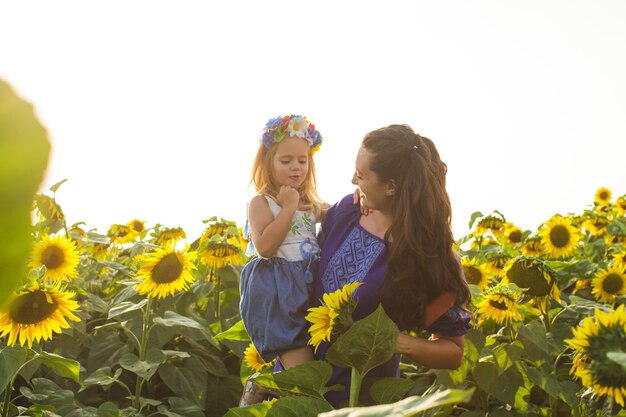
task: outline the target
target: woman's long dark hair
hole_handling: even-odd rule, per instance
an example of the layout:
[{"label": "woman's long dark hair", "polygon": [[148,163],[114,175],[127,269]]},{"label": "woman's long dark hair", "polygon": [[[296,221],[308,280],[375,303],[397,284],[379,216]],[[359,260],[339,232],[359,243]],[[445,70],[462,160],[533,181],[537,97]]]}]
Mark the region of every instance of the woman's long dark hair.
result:
[{"label": "woman's long dark hair", "polygon": [[380,182],[394,180],[396,188],[391,203],[392,223],[384,238],[389,249],[388,269],[382,301],[385,311],[398,325],[401,330],[415,329],[423,325],[424,310],[428,303],[444,292],[456,293],[455,305],[464,306],[470,300],[470,293],[457,256],[452,249],[453,239],[451,228],[451,207],[445,184],[447,167],[440,159],[439,153],[431,140],[416,134],[408,125],[390,125],[367,134],[362,143],[363,147],[372,153],[369,169],[376,173]]}]

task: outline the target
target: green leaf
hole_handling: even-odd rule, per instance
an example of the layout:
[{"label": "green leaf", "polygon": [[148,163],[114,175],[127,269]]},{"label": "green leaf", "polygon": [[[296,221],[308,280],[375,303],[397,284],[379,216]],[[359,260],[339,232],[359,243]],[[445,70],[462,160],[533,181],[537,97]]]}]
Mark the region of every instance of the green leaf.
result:
[{"label": "green leaf", "polygon": [[576,394],[578,390],[578,386],[570,381],[560,381],[551,374],[551,370],[546,366],[540,368],[525,366],[525,372],[531,382],[545,391],[549,395],[554,398],[559,398],[561,399],[572,408],[578,407],[580,401]]},{"label": "green leaf", "polygon": [[349,368],[354,368],[361,375],[365,375],[368,371],[390,359],[393,354],[399,330],[395,324],[385,313],[381,305],[370,315],[354,323],[347,332],[338,337],[327,352],[326,359],[334,365]]},{"label": "green leaf", "polygon": [[270,409],[277,400],[272,401],[265,401],[250,406],[244,407],[229,408],[228,412],[222,417],[265,417]]},{"label": "green leaf", "polygon": [[207,393],[207,385],[208,375],[198,361],[192,358],[186,362],[185,367],[177,367],[170,363],[166,363],[159,368],[159,376],[165,385],[177,395],[185,399],[193,400],[193,403],[199,406],[203,406]]},{"label": "green leaf", "polygon": [[477,218],[481,217],[484,215],[479,211],[477,211],[471,214],[468,228],[471,230]]},{"label": "green leaf", "polygon": [[116,404],[110,401],[106,401],[99,406],[96,413],[97,417],[116,417],[120,416],[120,411]]},{"label": "green leaf", "polygon": [[524,381],[522,376],[516,367],[510,367],[502,374],[498,375],[497,368],[493,363],[487,362],[480,362],[472,369],[472,374],[479,387],[502,402],[510,405],[520,411],[526,411],[528,407],[528,401],[530,394],[529,390],[524,385]]},{"label": "green leaf", "polygon": [[315,417],[320,413],[326,412],[334,409],[327,401],[316,398],[306,397],[283,397],[278,399],[268,411],[267,413],[267,417]]},{"label": "green leaf", "polygon": [[418,396],[412,396],[392,404],[385,404],[368,407],[354,408],[345,408],[320,414],[319,417],[385,417],[390,416],[397,417],[412,416],[425,411],[438,407],[456,404],[469,401],[473,394],[474,389],[466,390],[461,390],[449,389],[444,391],[420,397]]},{"label": "green leaf", "polygon": [[509,344],[501,344],[492,349],[492,353],[494,358],[495,363],[497,367],[498,374],[501,374],[517,362],[524,352],[524,347],[522,343],[518,341],[514,341],[513,343]]},{"label": "green leaf", "polygon": [[562,352],[555,343],[552,337],[552,335],[547,333],[543,325],[537,321],[532,321],[519,327],[519,338],[527,349],[533,346],[540,350],[543,354],[541,359],[548,360]]},{"label": "green leaf", "polygon": [[409,390],[414,386],[414,382],[411,380],[403,378],[381,378],[374,382],[370,388],[370,393],[372,397],[377,404],[387,404],[399,401],[400,400],[405,397]]},{"label": "green leaf", "polygon": [[119,363],[122,368],[126,369],[147,380],[151,378],[157,370],[161,364],[166,363],[166,356],[159,349],[152,348],[147,351],[145,360],[141,361],[134,353],[126,353],[120,358]]},{"label": "green leaf", "polygon": [[112,376],[110,367],[104,367],[95,371],[86,378],[85,378],[83,382],[83,386],[78,392],[82,391],[90,386],[96,385],[106,387],[113,384],[117,382],[122,372],[122,368],[118,368]]},{"label": "green leaf", "polygon": [[253,379],[254,382],[273,391],[285,394],[287,393],[300,394],[323,399],[323,394],[329,390],[325,386],[332,374],[332,367],[327,363],[323,361],[313,361],[276,373],[262,374]]},{"label": "green leaf", "polygon": [[54,407],[54,412],[60,416],[67,416],[74,410],[78,408],[74,399],[74,395],[72,391],[67,389],[63,389],[52,381],[45,378],[34,378],[31,380],[32,388],[25,386],[20,386],[20,393],[29,399],[34,403]]},{"label": "green leaf", "polygon": [[35,358],[41,363],[55,370],[61,376],[73,379],[74,381],[79,382],[80,378],[79,376],[80,370],[80,363],[74,360],[65,358],[56,354],[43,352],[35,355]]},{"label": "green leaf", "polygon": [[49,186],[49,190],[53,192],[53,193],[57,193],[56,192],[61,185],[67,181],[67,179],[64,179],[56,183],[50,187]]},{"label": "green leaf", "polygon": [[166,311],[163,318],[159,317],[154,317],[154,323],[158,325],[169,327],[182,326],[196,329],[204,331],[208,329],[196,321],[187,317],[181,315],[173,311]]},{"label": "green leaf", "polygon": [[20,368],[25,362],[29,353],[25,348],[3,347],[0,351],[0,392],[1,394],[11,382]]},{"label": "green leaf", "polygon": [[243,321],[239,320],[237,323],[227,330],[217,334],[215,336],[216,339],[223,339],[239,341],[250,341],[250,338],[243,324]]},{"label": "green leaf", "polygon": [[164,405],[159,405],[157,409],[161,415],[162,414],[167,417],[205,417],[206,415],[201,408],[193,404],[189,404],[189,402],[181,398],[175,397],[171,397],[167,399],[170,404],[170,408]]},{"label": "green leaf", "polygon": [[148,301],[147,299],[144,299],[138,303],[134,303],[127,301],[122,302],[117,305],[113,307],[109,310],[108,318],[111,319],[119,316],[123,314],[142,309],[146,305]]}]

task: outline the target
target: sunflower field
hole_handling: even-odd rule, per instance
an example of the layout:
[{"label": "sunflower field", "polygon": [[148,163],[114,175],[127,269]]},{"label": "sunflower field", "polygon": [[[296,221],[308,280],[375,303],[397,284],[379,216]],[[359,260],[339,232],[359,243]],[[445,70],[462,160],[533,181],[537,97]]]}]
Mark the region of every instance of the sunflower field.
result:
[{"label": "sunflower field", "polygon": [[[218,218],[207,219],[201,236],[188,237],[183,229],[132,218],[101,233],[83,223],[69,224],[55,194],[63,181],[36,195],[50,150],[45,129],[35,120],[32,107],[19,99],[5,82],[0,81],[0,264],[3,275],[0,284],[0,417],[19,416],[143,416],[147,417],[258,416],[482,416],[626,416],[626,194],[614,199],[609,189],[600,188],[587,207],[576,213],[555,214],[534,230],[523,230],[497,211],[486,215],[476,212],[470,217],[470,232],[456,243],[471,294],[472,328],[465,338],[464,362],[457,370],[433,370],[402,357],[400,378],[368,379],[368,371],[392,357],[398,329],[381,308],[361,320],[353,321],[355,283],[324,296],[321,305],[309,310],[311,346],[333,341],[324,361],[314,361],[277,373],[261,359],[249,339],[239,315],[239,275],[247,260],[243,231],[233,222]],[[331,372],[331,365],[352,368],[350,400],[336,410],[324,398]],[[276,394],[273,399],[245,407],[237,407],[247,379]]]},{"label": "sunflower field", "polygon": [[[312,345],[334,338],[327,360],[335,365],[353,367],[353,386],[349,407],[335,410],[323,399],[331,365],[319,360],[276,374],[257,354],[240,321],[238,277],[246,258],[246,242],[237,224],[217,217],[206,221],[203,235],[191,240],[180,227],[148,226],[141,219],[113,225],[103,235],[81,223],[69,225],[54,193],[63,182],[51,187],[51,195],[36,193],[33,205],[32,245],[26,274],[0,310],[0,406],[1,416],[296,416],[347,416],[357,408],[361,415],[504,416],[626,416],[626,217],[626,196],[612,200],[610,189],[599,189],[592,204],[580,213],[558,214],[545,221],[536,231],[522,230],[498,212],[473,214],[470,226],[472,232],[458,242],[462,264],[472,292],[473,327],[465,338],[465,359],[459,370],[430,370],[403,358],[401,378],[368,379],[367,371],[391,357],[397,329],[380,308],[369,317],[352,323],[354,285],[325,296],[321,306],[310,311]],[[279,394],[280,398],[246,407],[237,407],[245,380],[255,372],[253,381]]]}]

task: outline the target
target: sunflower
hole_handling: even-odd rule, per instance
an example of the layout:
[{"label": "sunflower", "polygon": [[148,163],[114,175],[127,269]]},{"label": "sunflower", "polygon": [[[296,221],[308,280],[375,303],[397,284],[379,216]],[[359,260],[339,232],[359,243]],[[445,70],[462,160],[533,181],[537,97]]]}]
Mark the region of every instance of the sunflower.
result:
[{"label": "sunflower", "polygon": [[68,231],[69,238],[76,242],[80,242],[81,240],[87,236],[86,232],[81,228],[77,226],[72,226]]},{"label": "sunflower", "polygon": [[573,339],[564,340],[574,351],[573,365],[570,372],[580,379],[584,386],[593,388],[595,394],[599,396],[606,395],[611,396],[620,406],[625,407],[626,391],[626,369],[607,357],[607,353],[623,351],[626,344],[626,314],[624,310],[624,305],[620,305],[617,309],[606,312],[596,309],[594,316],[584,318],[580,324],[573,331]]},{"label": "sunflower", "polygon": [[134,219],[126,225],[131,231],[133,234],[138,235],[145,230],[145,222],[140,220]]},{"label": "sunflower", "polygon": [[552,270],[538,258],[521,256],[512,259],[506,264],[502,271],[502,284],[512,283],[516,284],[519,288],[527,289],[526,294],[533,296],[540,297],[550,295],[556,300],[560,300],[560,293],[558,288],[552,275]]},{"label": "sunflower", "polygon": [[608,233],[604,236],[605,242],[609,245],[616,245],[620,244],[624,245],[626,241],[626,236],[622,235],[613,235]]},{"label": "sunflower", "polygon": [[600,236],[604,235],[607,231],[607,227],[609,223],[607,216],[593,216],[584,221],[583,226],[588,232],[594,236]]},{"label": "sunflower", "polygon": [[622,249],[621,251],[617,252],[612,255],[613,263],[617,266],[626,267],[626,249]]},{"label": "sunflower", "polygon": [[213,238],[201,247],[204,246],[204,248],[199,250],[200,261],[205,265],[212,269],[217,269],[225,267],[229,265],[244,265],[244,259],[242,247],[228,242],[227,238],[221,237],[223,238]]},{"label": "sunflower", "polygon": [[309,343],[316,350],[323,341],[331,342],[335,340],[338,335],[346,331],[352,325],[352,313],[356,305],[356,303],[352,297],[356,288],[362,284],[356,281],[345,285],[342,288],[330,293],[323,294],[323,300],[320,306],[307,309],[310,313],[304,318],[312,324],[309,329],[310,338]]},{"label": "sunflower", "polygon": [[461,261],[466,281],[470,284],[477,285],[482,291],[486,288],[488,284],[490,279],[490,275],[487,271],[486,265],[482,263],[479,264],[476,258],[470,259],[468,257],[464,257]]},{"label": "sunflower", "polygon": [[483,218],[479,221],[476,227],[476,235],[483,235],[489,231],[491,231],[496,237],[501,233],[505,223],[503,220],[495,216],[490,215]]},{"label": "sunflower", "polygon": [[527,239],[526,239],[520,249],[523,255],[530,256],[539,256],[544,253],[544,246],[542,240],[540,236],[533,236]]},{"label": "sunflower", "polygon": [[555,215],[541,227],[538,233],[541,238],[546,251],[547,255],[552,258],[566,257],[571,255],[578,246],[579,241],[581,237],[580,232],[577,228],[573,226],[571,218]]},{"label": "sunflower", "polygon": [[59,283],[49,287],[40,285],[35,282],[25,290],[15,292],[0,311],[0,337],[8,336],[7,346],[14,346],[18,340],[21,346],[27,344],[30,349],[34,341],[50,340],[53,333],[61,333],[63,328],[69,328],[68,320],[81,321],[74,313],[80,307],[74,299],[75,293],[62,290]]},{"label": "sunflower", "polygon": [[110,225],[107,235],[111,238],[111,243],[119,243],[121,244],[133,242],[137,236],[129,226],[117,224]]},{"label": "sunflower", "polygon": [[488,269],[493,277],[497,277],[501,275],[502,270],[507,263],[512,257],[503,253],[496,253],[498,254],[491,255],[485,264]]},{"label": "sunflower", "polygon": [[590,287],[591,285],[591,281],[588,279],[577,279],[575,283],[575,291],[580,291]]},{"label": "sunflower", "polygon": [[504,226],[504,235],[505,243],[510,245],[515,246],[521,243],[524,235],[523,231],[518,227],[511,223],[507,222]]},{"label": "sunflower", "polygon": [[611,190],[605,187],[601,187],[596,191],[595,196],[595,204],[601,206],[607,206],[611,204],[611,200],[612,194]]},{"label": "sunflower", "polygon": [[595,276],[592,281],[592,293],[599,302],[606,303],[613,303],[617,295],[626,294],[626,266],[614,265],[604,270],[600,270]]},{"label": "sunflower", "polygon": [[156,244],[161,246],[165,246],[168,244],[177,242],[179,240],[186,239],[186,234],[184,230],[180,227],[176,227],[172,228],[165,228],[159,231],[156,237]]},{"label": "sunflower", "polygon": [[614,207],[616,211],[620,216],[624,216],[626,212],[626,195],[621,197],[616,201],[616,202]]},{"label": "sunflower", "polygon": [[224,236],[239,235],[237,227],[235,222],[229,221],[222,219],[218,220],[214,218],[208,222],[208,225],[201,237],[201,241],[210,240],[215,234],[221,237]]},{"label": "sunflower", "polygon": [[274,361],[266,362],[262,359],[254,345],[251,342],[244,352],[244,362],[246,366],[256,372],[261,371],[261,370],[274,364]]},{"label": "sunflower", "polygon": [[518,296],[512,292],[504,289],[504,287],[496,287],[493,291],[485,295],[485,297],[476,305],[476,312],[483,317],[480,320],[480,322],[490,319],[501,325],[516,321],[521,321],[523,318],[519,311],[519,305],[516,300]]},{"label": "sunflower", "polygon": [[51,236],[47,235],[43,235],[40,241],[35,244],[29,266],[33,268],[47,267],[43,278],[49,282],[69,281],[78,275],[77,268],[80,258],[75,242],[62,235]]},{"label": "sunflower", "polygon": [[140,262],[141,266],[136,276],[144,280],[134,287],[140,295],[145,295],[149,298],[164,298],[169,295],[173,295],[179,291],[188,289],[190,284],[194,279],[191,271],[197,268],[192,262],[196,252],[187,252],[187,249],[181,251],[177,251],[173,247],[158,248],[152,253],[141,258]]},{"label": "sunflower", "polygon": [[110,253],[109,250],[110,244],[108,243],[100,243],[94,242],[93,246],[92,247],[92,254],[94,258],[101,260],[105,258]]},{"label": "sunflower", "polygon": [[47,220],[51,222],[56,222],[58,221],[63,222],[65,218],[64,214],[60,206],[55,199],[50,197],[43,194],[36,194],[34,197],[35,206],[39,214],[40,220]]}]

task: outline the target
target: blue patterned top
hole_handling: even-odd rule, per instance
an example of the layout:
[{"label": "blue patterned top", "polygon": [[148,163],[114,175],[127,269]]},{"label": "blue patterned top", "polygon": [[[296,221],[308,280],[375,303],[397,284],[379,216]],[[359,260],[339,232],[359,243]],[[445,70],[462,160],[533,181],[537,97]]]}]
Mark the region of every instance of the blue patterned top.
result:
[{"label": "blue patterned top", "polygon": [[[387,249],[383,240],[367,231],[359,224],[360,216],[360,207],[352,204],[353,196],[349,195],[329,209],[318,237],[318,243],[322,249],[317,276],[314,282],[314,294],[316,300],[321,300],[324,293],[335,291],[347,283],[358,281],[363,284],[355,291],[354,295],[358,301],[352,318],[358,320],[372,313],[380,305],[384,280],[387,270]],[[462,309],[452,306],[424,330],[444,336],[455,336],[464,335],[471,327],[469,323],[471,316]],[[347,400],[349,395],[350,369],[335,367],[328,386],[339,383],[347,387],[345,391],[327,393],[327,399],[336,407],[340,401]],[[390,361],[371,371],[368,375],[380,377],[391,376],[399,376],[399,355],[395,355]],[[322,343],[316,353],[316,359],[323,359],[330,344]]]}]

